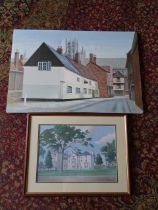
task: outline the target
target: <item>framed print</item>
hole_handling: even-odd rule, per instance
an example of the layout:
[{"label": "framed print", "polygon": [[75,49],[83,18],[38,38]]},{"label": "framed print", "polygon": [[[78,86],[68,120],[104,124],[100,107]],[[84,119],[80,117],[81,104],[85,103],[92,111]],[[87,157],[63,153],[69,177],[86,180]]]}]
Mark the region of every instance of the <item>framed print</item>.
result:
[{"label": "framed print", "polygon": [[108,31],[80,31],[58,30],[36,30],[16,29],[13,33],[13,39],[9,77],[7,103],[6,111],[9,113],[37,113],[42,112],[57,113],[88,113],[131,114],[135,113],[139,114],[143,112],[141,85],[139,57],[138,37],[137,33],[128,31],[124,32]]},{"label": "framed print", "polygon": [[126,124],[126,116],[88,116],[72,115],[50,115],[30,114],[28,121],[28,130],[26,155],[25,178],[25,182],[24,195],[42,195],[71,194],[89,194],[93,195],[98,194],[130,194],[128,163],[127,129]]}]

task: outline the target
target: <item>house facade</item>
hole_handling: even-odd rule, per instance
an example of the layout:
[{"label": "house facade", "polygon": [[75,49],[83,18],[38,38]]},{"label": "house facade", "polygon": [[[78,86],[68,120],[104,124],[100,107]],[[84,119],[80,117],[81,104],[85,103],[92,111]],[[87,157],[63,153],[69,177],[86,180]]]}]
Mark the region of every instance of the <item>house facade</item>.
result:
[{"label": "house facade", "polygon": [[[94,156],[88,152],[86,151],[82,153],[75,152],[69,153],[65,153],[63,156],[63,169],[66,170],[73,170],[86,169],[93,169],[94,167]],[[55,169],[59,169],[60,166],[59,165],[60,159],[59,161],[61,154],[55,151],[52,151],[52,158],[53,166]]]},{"label": "house facade", "polygon": [[114,96],[124,96],[125,94],[125,76],[118,71],[117,72],[113,74],[113,88]]},{"label": "house facade", "polygon": [[121,68],[113,68],[113,73],[119,72],[124,76],[125,84],[125,95],[128,96],[129,96],[129,92],[128,81],[128,72],[127,68],[123,67]]},{"label": "house facade", "polygon": [[99,94],[98,81],[82,76],[78,68],[65,56],[61,54],[61,48],[56,50],[49,46],[44,42],[28,60],[25,64],[24,68],[23,89],[22,96],[23,98],[42,99],[66,99],[89,98],[98,97],[101,95]]}]

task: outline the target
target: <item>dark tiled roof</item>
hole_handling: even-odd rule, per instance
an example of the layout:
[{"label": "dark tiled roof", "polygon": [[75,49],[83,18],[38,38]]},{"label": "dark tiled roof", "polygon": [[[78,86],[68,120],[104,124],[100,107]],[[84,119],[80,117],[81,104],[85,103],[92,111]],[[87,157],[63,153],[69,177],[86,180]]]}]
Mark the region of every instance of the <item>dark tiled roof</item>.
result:
[{"label": "dark tiled roof", "polygon": [[74,66],[66,56],[59,54],[56,50],[51,47],[52,46],[47,45],[52,52],[54,55],[55,53],[55,55],[60,61],[64,66],[73,72],[79,74],[79,73],[78,69]]},{"label": "dark tiled roof", "polygon": [[78,70],[81,76],[82,76],[88,79],[95,80],[96,81],[89,71],[90,70],[86,67],[88,66],[85,66],[79,63],[77,63],[72,60],[71,61],[71,62]]},{"label": "dark tiled roof", "polygon": [[27,61],[25,64],[25,66],[37,66],[39,60],[40,61],[51,61],[54,66],[58,66],[60,67],[64,66],[69,70],[77,74],[79,74],[79,72],[77,68],[72,64],[66,56],[62,55],[61,55],[54,49],[50,46],[43,42],[39,47]]},{"label": "dark tiled roof", "polygon": [[111,71],[111,66],[101,66],[102,70],[103,69],[108,73],[112,72]]},{"label": "dark tiled roof", "polygon": [[115,73],[113,73],[113,77],[126,77],[118,71]]},{"label": "dark tiled roof", "polygon": [[81,154],[83,155],[92,155],[88,152],[86,151]]}]

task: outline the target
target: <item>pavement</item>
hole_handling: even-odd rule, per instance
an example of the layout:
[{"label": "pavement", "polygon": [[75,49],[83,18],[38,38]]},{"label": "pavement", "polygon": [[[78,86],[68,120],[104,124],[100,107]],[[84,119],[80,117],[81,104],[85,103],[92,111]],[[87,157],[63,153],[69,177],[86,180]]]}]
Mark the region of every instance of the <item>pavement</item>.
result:
[{"label": "pavement", "polygon": [[62,101],[26,101],[26,103],[22,101],[20,96],[20,92],[16,93],[10,95],[12,96],[8,96],[8,100],[7,107],[6,111],[9,113],[20,113],[41,112],[72,112],[99,113],[122,113],[126,114],[133,113],[138,114],[142,113],[142,111],[139,107],[135,105],[134,101],[130,100],[129,100],[127,96],[116,97],[110,98],[100,98],[84,99],[80,100]]}]

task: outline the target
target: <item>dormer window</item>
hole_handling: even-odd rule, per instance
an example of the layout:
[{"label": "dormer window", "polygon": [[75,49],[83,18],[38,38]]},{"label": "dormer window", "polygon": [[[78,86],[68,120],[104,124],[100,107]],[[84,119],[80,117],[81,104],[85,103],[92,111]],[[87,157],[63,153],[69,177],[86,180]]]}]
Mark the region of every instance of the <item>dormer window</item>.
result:
[{"label": "dormer window", "polygon": [[51,69],[51,62],[49,61],[42,61],[38,62],[38,70],[45,71],[50,71]]}]

